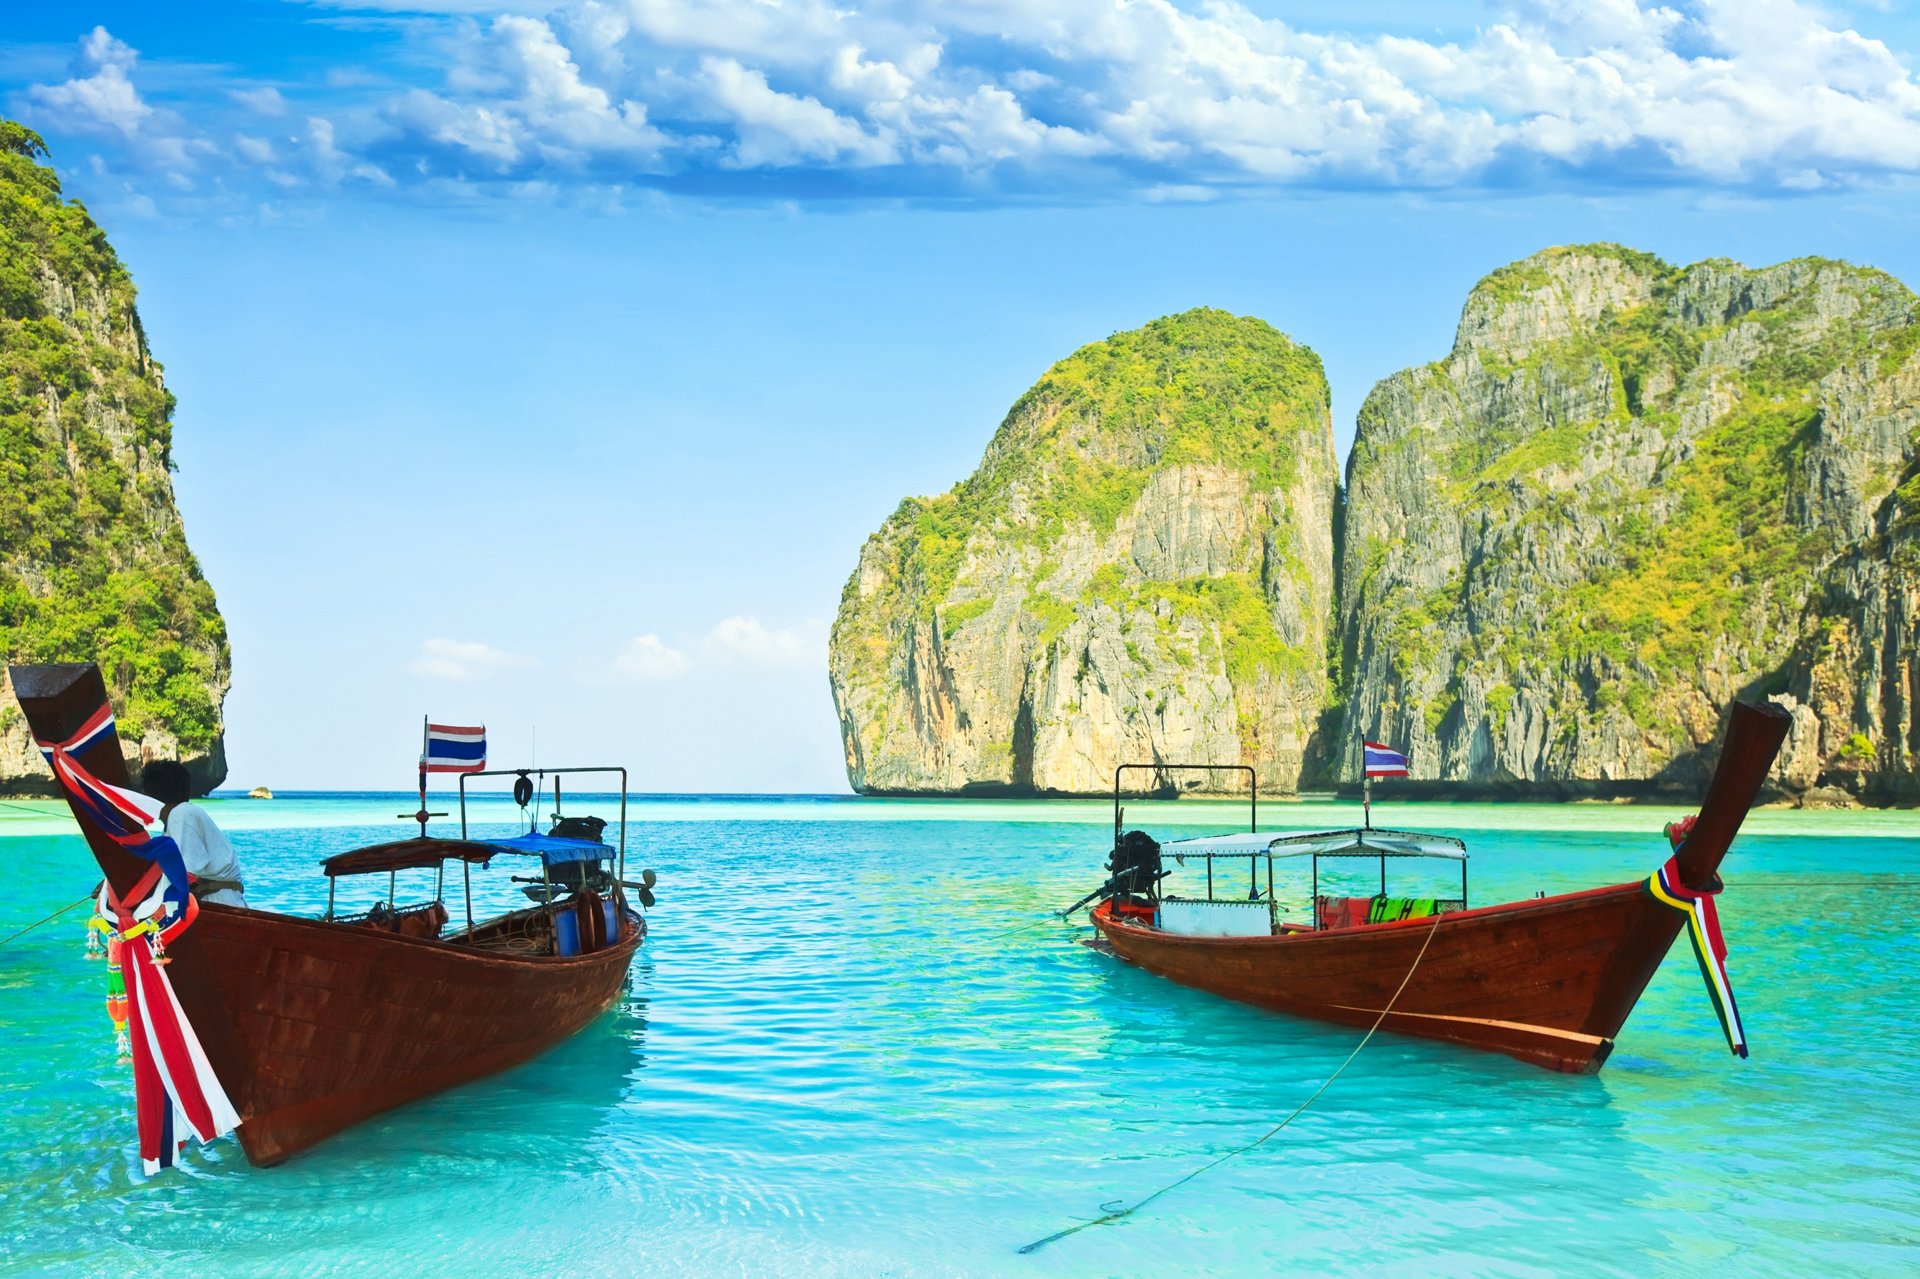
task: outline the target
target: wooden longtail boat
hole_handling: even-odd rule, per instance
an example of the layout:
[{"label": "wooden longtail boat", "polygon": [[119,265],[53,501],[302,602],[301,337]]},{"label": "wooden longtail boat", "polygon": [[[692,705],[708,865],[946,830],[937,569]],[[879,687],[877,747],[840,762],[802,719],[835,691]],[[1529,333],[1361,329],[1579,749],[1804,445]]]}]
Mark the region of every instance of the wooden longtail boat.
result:
[{"label": "wooden longtail boat", "polygon": [[[552,861],[572,871],[569,896],[548,885],[531,907],[478,926],[469,926],[442,933],[448,913],[439,902],[342,918],[312,919],[203,903],[193,924],[165,947],[171,988],[241,1122],[236,1134],[251,1163],[270,1166],[381,1112],[522,1063],[586,1026],[616,1002],[647,925],[628,904],[609,849],[590,865],[575,854]],[[12,666],[12,685],[35,738],[42,743],[68,742],[107,706],[98,669],[89,665]],[[459,860],[464,871],[523,842],[422,839],[345,853],[327,863],[329,875],[384,872],[389,878],[401,870]],[[154,868],[111,839],[99,821],[69,795],[70,804],[112,892],[124,898]],[[110,724],[71,757],[93,777],[114,787],[128,785],[119,742]],[[579,938],[569,956],[559,941],[568,932]]]},{"label": "wooden longtail boat", "polygon": [[[1116,851],[1092,921],[1115,956],[1175,981],[1270,1009],[1349,1025],[1370,1026],[1495,1051],[1548,1068],[1584,1074],[1599,1070],[1633,1007],[1688,918],[1640,881],[1471,909],[1466,908],[1464,852],[1449,853],[1439,838],[1368,830],[1299,837],[1230,837],[1242,847],[1223,851],[1223,839],[1168,843],[1165,850],[1181,858],[1203,857],[1210,873],[1207,898],[1190,901],[1160,894],[1159,846],[1137,831],[1121,838],[1116,816]],[[1380,856],[1383,886],[1374,908],[1406,900],[1385,898],[1385,859],[1397,856],[1453,856],[1461,867],[1461,899],[1424,901],[1411,917],[1366,923],[1366,899],[1315,898],[1313,921],[1288,924],[1272,913],[1272,858],[1298,852],[1300,839],[1314,858],[1331,855]],[[1716,870],[1758,793],[1787,730],[1788,717],[1775,707],[1736,704],[1720,757],[1699,813],[1670,862],[1684,888],[1707,893],[1718,890]],[[1266,908],[1256,926],[1236,928],[1230,917],[1260,900],[1257,873],[1248,897],[1215,898],[1211,890],[1213,862],[1222,857],[1267,858]]]}]

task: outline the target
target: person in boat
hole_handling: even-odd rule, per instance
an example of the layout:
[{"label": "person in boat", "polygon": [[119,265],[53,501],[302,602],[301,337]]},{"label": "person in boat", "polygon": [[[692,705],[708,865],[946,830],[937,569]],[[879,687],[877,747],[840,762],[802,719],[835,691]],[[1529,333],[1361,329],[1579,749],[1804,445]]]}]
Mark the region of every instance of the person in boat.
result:
[{"label": "person in boat", "polygon": [[186,869],[195,877],[194,894],[202,902],[247,908],[238,860],[227,838],[204,808],[191,803],[189,771],[179,762],[159,760],[148,762],[141,775],[144,792],[163,804],[161,816],[165,831],[179,846]]}]

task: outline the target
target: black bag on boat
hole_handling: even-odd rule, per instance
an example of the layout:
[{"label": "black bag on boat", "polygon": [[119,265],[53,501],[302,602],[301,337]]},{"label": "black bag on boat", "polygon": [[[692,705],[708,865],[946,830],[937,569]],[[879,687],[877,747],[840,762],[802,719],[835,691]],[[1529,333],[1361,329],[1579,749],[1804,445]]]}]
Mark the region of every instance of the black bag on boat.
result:
[{"label": "black bag on boat", "polygon": [[549,836],[603,843],[603,833],[608,823],[605,819],[593,816],[569,816],[558,818],[549,832]]}]

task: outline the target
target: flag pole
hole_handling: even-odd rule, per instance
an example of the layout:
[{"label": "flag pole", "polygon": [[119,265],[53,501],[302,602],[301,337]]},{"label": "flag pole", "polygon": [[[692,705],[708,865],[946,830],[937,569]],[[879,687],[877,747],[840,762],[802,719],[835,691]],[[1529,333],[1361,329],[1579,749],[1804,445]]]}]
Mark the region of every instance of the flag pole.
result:
[{"label": "flag pole", "polygon": [[418,784],[419,807],[416,816],[420,828],[419,838],[426,838],[428,815],[426,808],[426,787],[429,721],[429,717],[423,714],[422,739],[422,747],[419,761]]},{"label": "flag pole", "polygon": [[1363,811],[1365,828],[1371,830],[1370,806],[1371,773],[1366,771],[1363,763]]}]

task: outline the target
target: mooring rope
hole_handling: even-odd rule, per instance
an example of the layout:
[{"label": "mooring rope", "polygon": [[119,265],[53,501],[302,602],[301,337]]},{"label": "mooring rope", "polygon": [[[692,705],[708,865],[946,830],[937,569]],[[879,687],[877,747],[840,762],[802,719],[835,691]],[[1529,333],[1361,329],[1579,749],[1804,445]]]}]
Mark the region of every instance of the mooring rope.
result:
[{"label": "mooring rope", "polygon": [[1059,914],[1050,912],[1048,915],[1019,926],[989,935],[982,940],[989,942],[996,941],[1030,931],[1048,924],[1066,922]]},{"label": "mooring rope", "polygon": [[1278,1123],[1254,1141],[1225,1153],[1151,1193],[1136,1203],[1062,1230],[1019,1248],[1019,1254],[1030,1254],[1052,1243],[1089,1228],[1122,1219],[1140,1210],[1155,1200],[1220,1165],[1262,1145],[1289,1125],[1315,1102],[1339,1077],[1371,1039],[1408,985],[1424,957],[1443,916],[1436,915],[1427,935],[1402,981],[1379,1015],[1347,1057],[1309,1097]]},{"label": "mooring rope", "polygon": [[0,940],[0,946],[4,946],[39,927],[56,919],[81,905],[95,900],[96,894],[90,893],[46,917],[15,932]]}]

